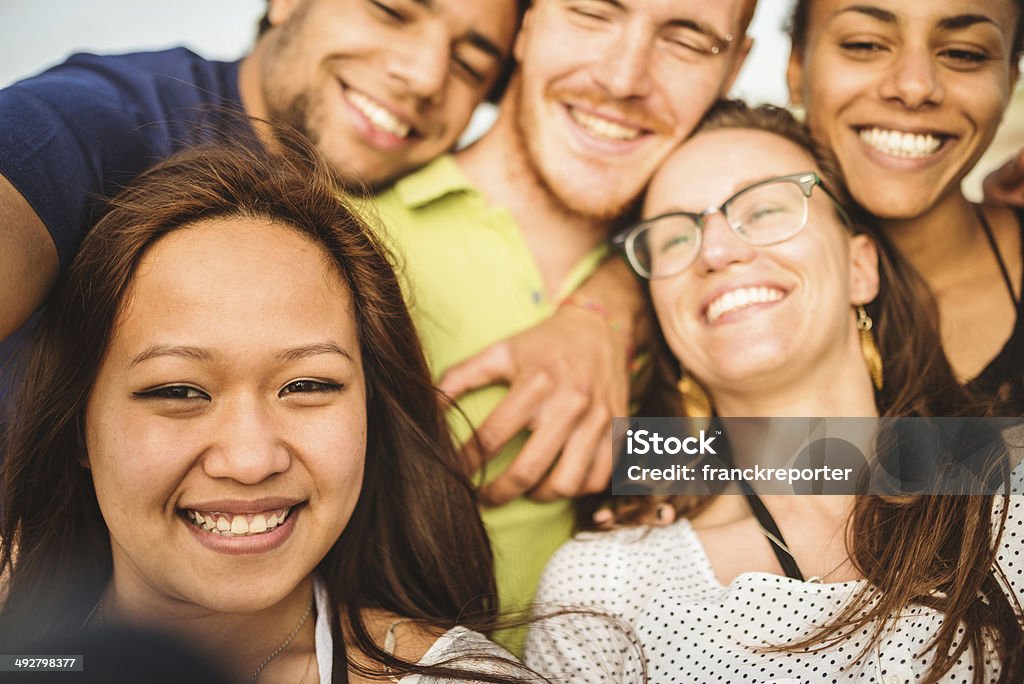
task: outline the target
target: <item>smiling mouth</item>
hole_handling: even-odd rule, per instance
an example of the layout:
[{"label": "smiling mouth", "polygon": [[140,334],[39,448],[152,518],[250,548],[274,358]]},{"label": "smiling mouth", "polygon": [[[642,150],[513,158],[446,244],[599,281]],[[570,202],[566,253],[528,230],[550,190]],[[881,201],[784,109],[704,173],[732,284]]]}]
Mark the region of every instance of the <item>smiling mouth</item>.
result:
[{"label": "smiling mouth", "polygon": [[630,126],[595,114],[584,112],[572,106],[567,106],[568,111],[574,122],[594,137],[619,142],[626,142],[634,140],[649,132],[647,129]]},{"label": "smiling mouth", "polygon": [[724,315],[758,304],[775,302],[783,299],[786,295],[785,291],[772,287],[761,286],[740,288],[728,291],[712,300],[706,308],[706,316],[708,323],[714,323]]},{"label": "smiling mouth", "polygon": [[876,127],[858,129],[858,134],[861,140],[874,149],[891,157],[907,159],[920,159],[935,155],[952,136],[930,133],[920,134],[896,130],[881,129]]},{"label": "smiling mouth", "polygon": [[268,533],[285,523],[295,507],[296,506],[253,514],[239,514],[219,512],[208,512],[189,509],[181,511],[182,518],[194,526],[217,535],[228,537],[254,536]]},{"label": "smiling mouth", "polygon": [[347,102],[364,116],[371,126],[379,131],[401,139],[407,139],[413,134],[414,130],[412,126],[366,95],[358,91],[343,86],[343,93]]}]

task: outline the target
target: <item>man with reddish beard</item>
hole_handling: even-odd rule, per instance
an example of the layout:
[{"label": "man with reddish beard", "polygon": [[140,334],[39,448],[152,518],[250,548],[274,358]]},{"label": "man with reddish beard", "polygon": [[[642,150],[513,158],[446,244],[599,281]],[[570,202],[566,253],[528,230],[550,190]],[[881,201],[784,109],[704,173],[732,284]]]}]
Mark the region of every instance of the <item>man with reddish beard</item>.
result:
[{"label": "man with reddish beard", "polygon": [[[8,336],[38,307],[60,271],[70,263],[79,242],[92,223],[98,198],[110,195],[157,160],[196,142],[230,110],[295,126],[313,141],[332,163],[373,187],[381,187],[452,148],[480,100],[501,90],[514,34],[529,0],[270,0],[253,53],[238,63],[210,62],[184,49],[118,56],[77,55],[58,67],[0,91],[0,340]],[[580,378],[587,380],[587,404],[601,405],[609,415],[625,404],[625,362],[605,363],[612,353],[624,358],[620,336],[592,314],[565,311],[533,332],[498,345],[496,353],[516,368],[504,374],[513,385],[542,381],[577,392]],[[626,274],[611,266],[587,284],[614,315],[627,320],[640,304]],[[21,340],[0,342],[0,367]],[[499,419],[521,424],[527,416],[505,412]],[[583,426],[585,434],[597,434],[593,426]],[[574,364],[552,362],[572,357]]]},{"label": "man with reddish beard", "polygon": [[[753,12],[754,0],[537,0],[528,12],[514,50],[520,65],[502,102],[496,125],[476,144],[452,156],[442,157],[392,186],[376,203],[393,245],[400,252],[414,317],[435,373],[445,373],[440,385],[456,395],[501,379],[506,365],[493,350],[463,362],[495,342],[569,309],[581,318],[610,318],[602,306],[573,292],[605,256],[605,242],[614,220],[633,204],[660,163],[693,129],[708,108],[729,89],[750,46],[744,32]],[[603,425],[607,417],[588,407],[582,396],[564,408],[552,404],[553,392],[542,382],[505,389],[492,386],[465,395],[459,405],[485,440],[468,451],[489,462],[482,491],[487,502],[507,504],[483,512],[495,549],[501,598],[505,608],[528,603],[547,557],[570,536],[572,521],[570,497],[606,486],[611,469],[610,452],[596,447],[609,433],[581,436],[575,424]],[[529,413],[531,435],[505,415]]]}]

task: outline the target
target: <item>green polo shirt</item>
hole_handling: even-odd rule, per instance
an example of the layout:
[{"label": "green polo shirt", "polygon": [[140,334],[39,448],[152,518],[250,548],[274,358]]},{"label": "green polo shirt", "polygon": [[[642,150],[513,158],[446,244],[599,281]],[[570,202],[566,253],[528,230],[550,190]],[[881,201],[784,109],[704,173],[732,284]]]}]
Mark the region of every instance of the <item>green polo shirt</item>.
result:
[{"label": "green polo shirt", "polygon": [[[435,381],[449,368],[498,342],[533,326],[552,315],[558,304],[588,278],[608,253],[604,244],[588,252],[575,266],[552,298],[545,293],[540,272],[512,216],[504,209],[493,205],[469,182],[451,156],[445,156],[405,178],[376,198],[376,211],[387,235],[385,240],[398,259],[398,272]],[[494,547],[500,600],[503,610],[526,606],[532,599],[546,560],[572,534],[573,514],[570,500],[542,504],[522,497],[506,505],[481,511]],[[506,394],[506,386],[491,386],[465,395],[458,404],[473,425],[478,427]],[[507,467],[526,442],[527,431],[516,436],[485,469],[485,479],[491,479]],[[460,443],[472,433],[464,420],[453,414],[450,421]]]}]

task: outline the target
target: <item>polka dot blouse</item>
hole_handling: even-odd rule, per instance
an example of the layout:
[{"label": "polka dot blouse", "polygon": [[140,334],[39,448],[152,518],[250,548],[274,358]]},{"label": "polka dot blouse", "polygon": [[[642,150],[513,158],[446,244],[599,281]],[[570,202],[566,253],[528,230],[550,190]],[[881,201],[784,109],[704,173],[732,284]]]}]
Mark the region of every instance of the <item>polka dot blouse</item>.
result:
[{"label": "polka dot blouse", "polygon": [[[582,534],[561,548],[547,567],[538,596],[540,611],[549,613],[558,607],[585,606],[616,616],[629,630],[616,627],[607,619],[570,614],[548,618],[530,628],[525,663],[559,682],[638,682],[645,660],[650,683],[765,682],[780,684],[814,682],[895,684],[920,681],[932,663],[932,653],[922,652],[941,624],[942,614],[922,606],[906,609],[877,646],[865,655],[861,652],[871,635],[863,631],[854,633],[818,652],[772,652],[762,648],[808,634],[808,628],[831,619],[864,581],[825,584],[805,583],[783,576],[758,572],[741,573],[726,587],[717,580],[702,545],[688,520],[662,528],[629,528],[611,532]],[[1011,586],[1005,588],[1024,603],[1024,496],[1012,496],[998,561]],[[969,652],[940,681],[950,683],[973,682],[973,666]],[[997,681],[998,661],[987,656],[986,681]],[[630,630],[642,648],[643,657],[628,635]]]}]

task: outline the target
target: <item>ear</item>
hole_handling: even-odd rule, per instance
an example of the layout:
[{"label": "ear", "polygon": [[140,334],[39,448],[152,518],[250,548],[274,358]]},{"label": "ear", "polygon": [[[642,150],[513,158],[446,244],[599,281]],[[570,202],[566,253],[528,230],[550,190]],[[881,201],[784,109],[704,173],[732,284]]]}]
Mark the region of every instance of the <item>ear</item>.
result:
[{"label": "ear", "polygon": [[878,252],[876,244],[869,236],[861,234],[849,237],[850,281],[850,303],[855,306],[869,303],[875,299],[879,290]]},{"label": "ear", "polygon": [[296,8],[302,0],[268,0],[267,18],[272,27],[277,27],[287,22],[290,17],[294,14]]},{"label": "ear", "polygon": [[799,106],[803,104],[803,63],[802,56],[794,46],[791,50],[787,66],[786,76],[789,93],[789,102],[791,106]]},{"label": "ear", "polygon": [[521,63],[525,44],[526,37],[532,26],[535,4],[531,3],[524,15],[519,31],[517,33],[513,47],[513,55],[517,63]]},{"label": "ear", "polygon": [[745,34],[737,45],[731,66],[720,92],[723,96],[729,92],[738,76],[753,45],[753,39]]}]

